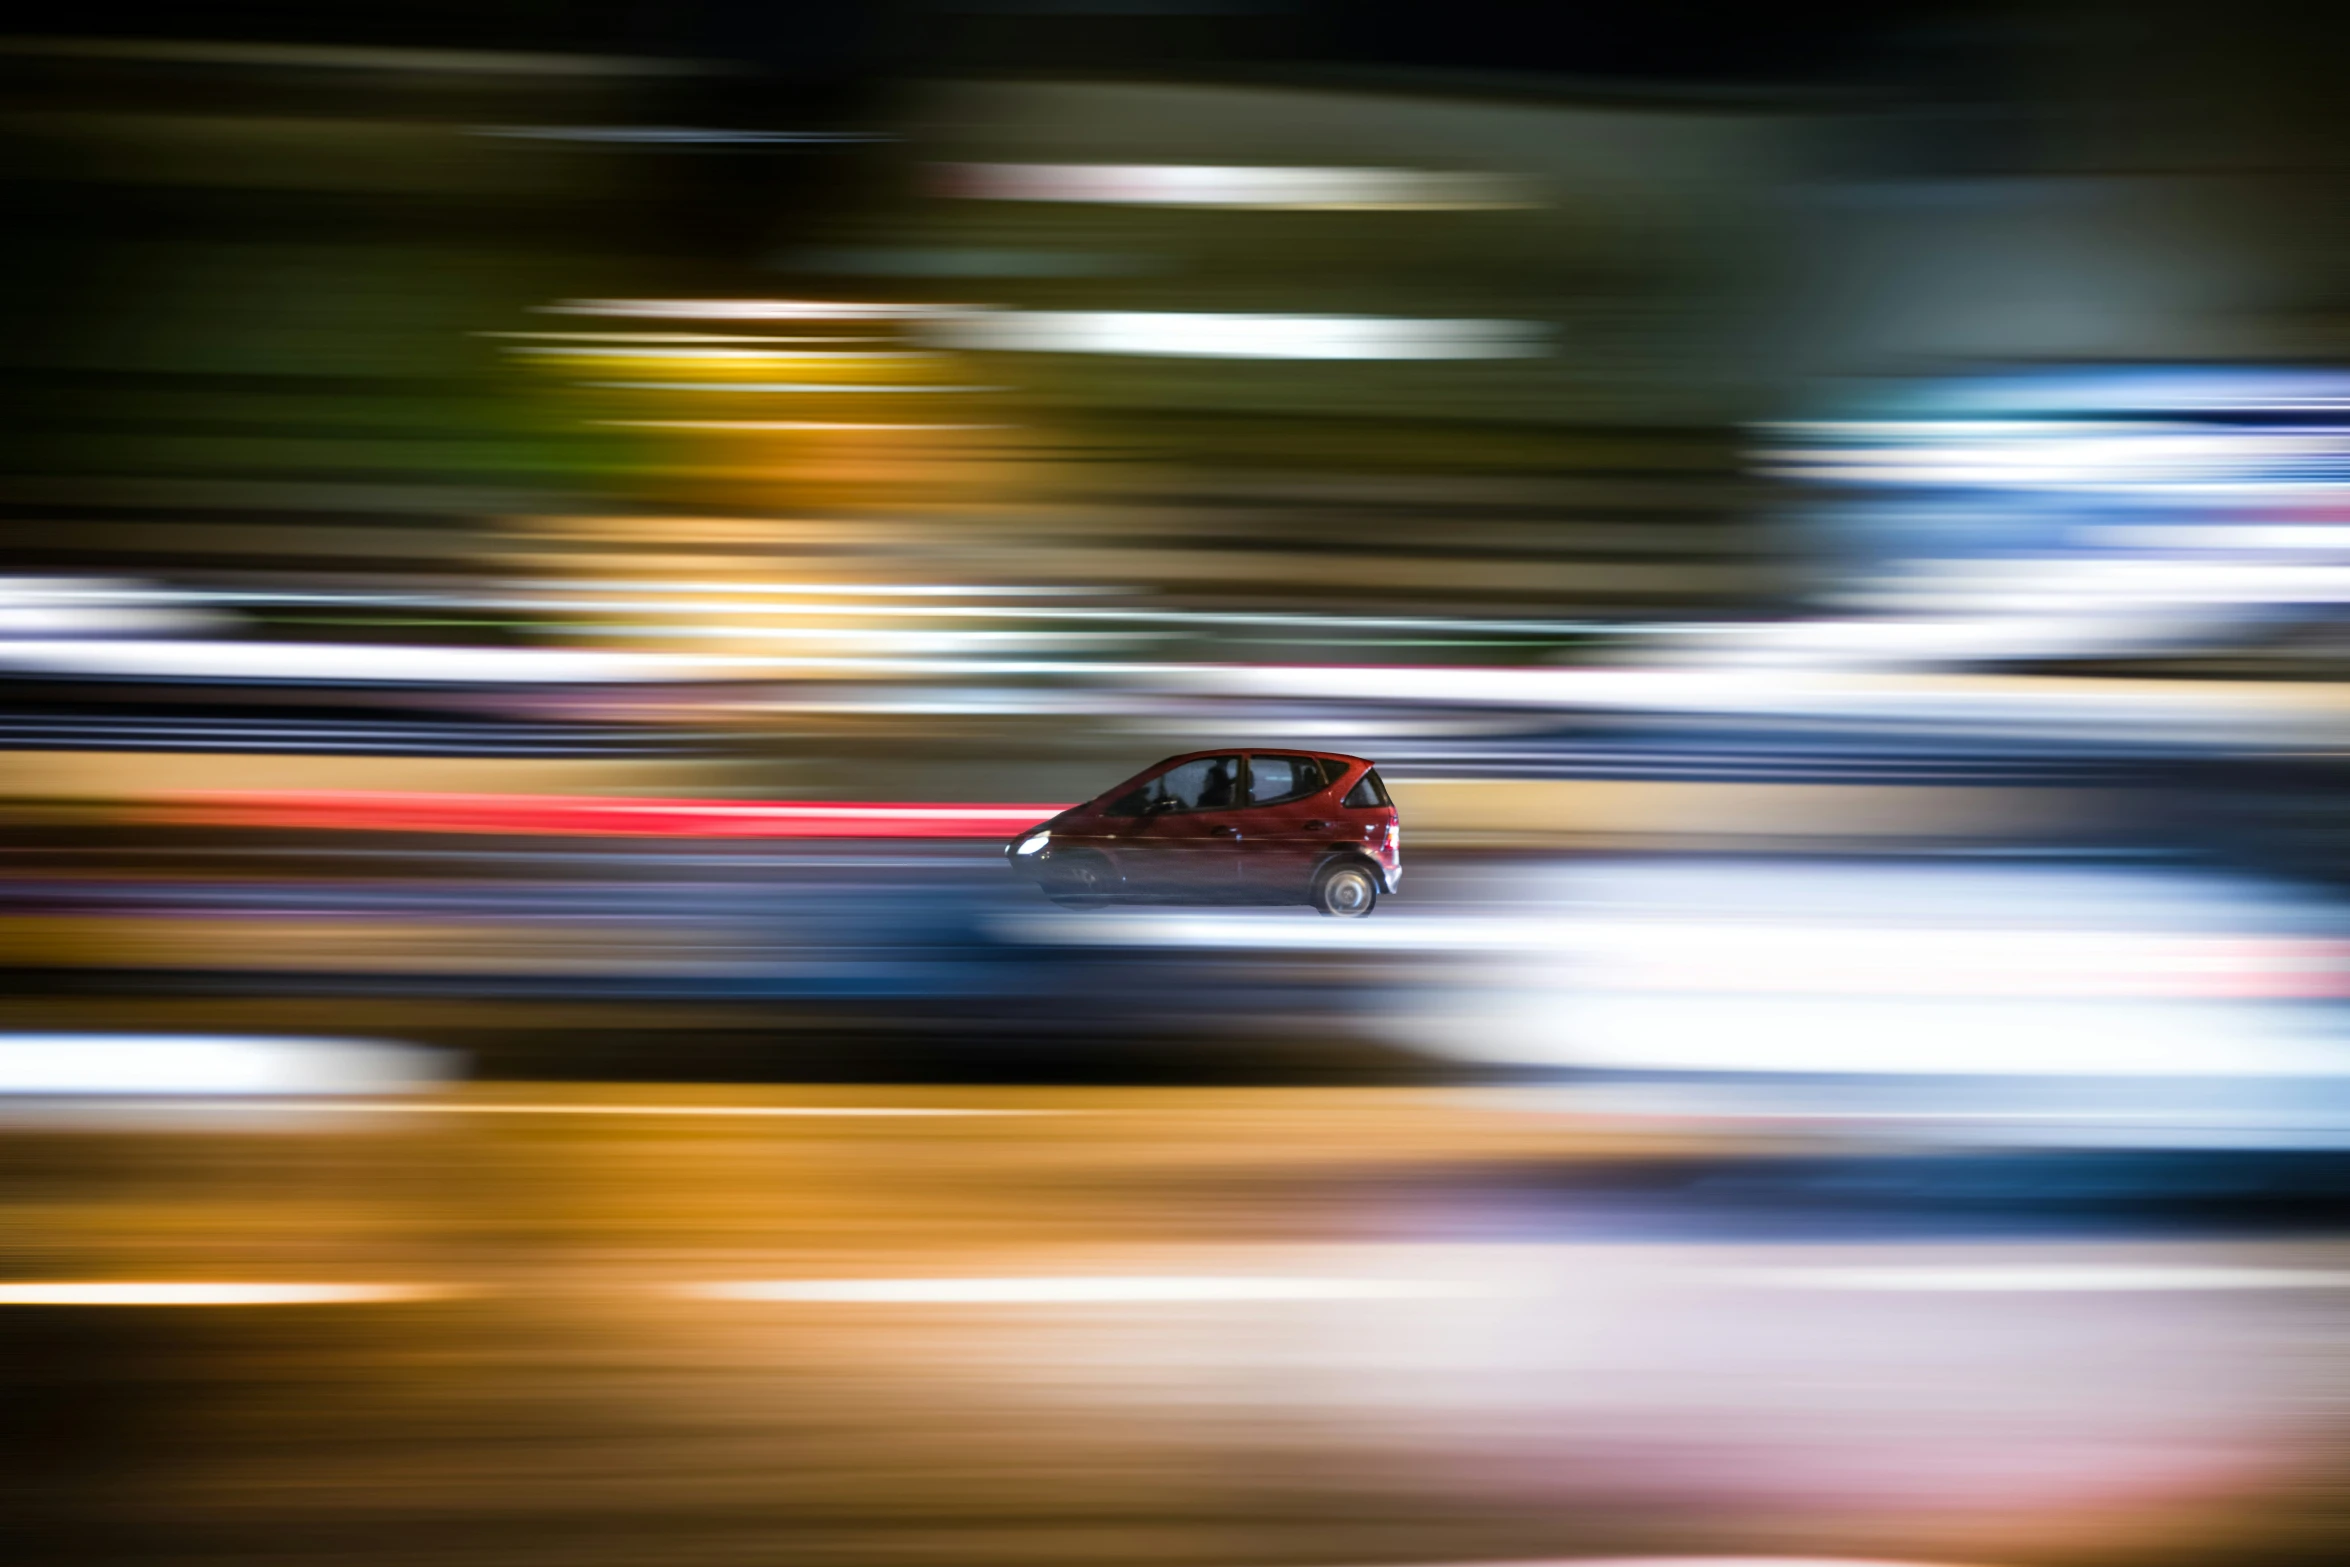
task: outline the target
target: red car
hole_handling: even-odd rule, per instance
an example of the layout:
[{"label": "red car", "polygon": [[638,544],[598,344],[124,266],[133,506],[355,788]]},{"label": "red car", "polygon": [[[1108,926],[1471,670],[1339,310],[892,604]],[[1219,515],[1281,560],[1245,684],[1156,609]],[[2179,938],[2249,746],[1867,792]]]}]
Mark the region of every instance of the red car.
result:
[{"label": "red car", "polygon": [[1400,833],[1396,810],[1371,763],[1357,757],[1300,751],[1237,750],[1188,753],[1161,762],[1097,797],[1021,834],[1006,847],[1008,861],[1062,906],[1088,908],[1127,898],[1309,904],[1330,917],[1364,918],[1400,883]]}]

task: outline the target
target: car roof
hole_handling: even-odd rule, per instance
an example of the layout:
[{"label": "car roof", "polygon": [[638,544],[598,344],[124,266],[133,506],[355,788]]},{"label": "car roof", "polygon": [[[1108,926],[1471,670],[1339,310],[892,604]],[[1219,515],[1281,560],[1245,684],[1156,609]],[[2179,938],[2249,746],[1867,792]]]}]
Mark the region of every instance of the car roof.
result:
[{"label": "car roof", "polygon": [[1367,759],[1343,753],[1325,752],[1296,747],[1286,747],[1241,745],[1182,753],[1162,759],[1156,766],[1172,765],[1192,760],[1237,754],[1268,755],[1298,755],[1352,763],[1365,763]]}]

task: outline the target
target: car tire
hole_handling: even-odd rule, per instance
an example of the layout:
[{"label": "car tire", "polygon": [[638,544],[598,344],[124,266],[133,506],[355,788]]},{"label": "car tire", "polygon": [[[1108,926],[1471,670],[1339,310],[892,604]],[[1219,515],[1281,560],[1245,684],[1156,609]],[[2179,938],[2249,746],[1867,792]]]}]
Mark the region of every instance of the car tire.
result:
[{"label": "car tire", "polygon": [[1310,900],[1316,911],[1327,918],[1365,918],[1375,910],[1379,895],[1378,877],[1368,866],[1356,860],[1340,860],[1323,868],[1315,879]]},{"label": "car tire", "polygon": [[1097,909],[1106,906],[1115,888],[1115,874],[1108,860],[1098,853],[1080,852],[1056,858],[1048,868],[1045,889],[1050,900],[1060,907],[1074,909]]}]

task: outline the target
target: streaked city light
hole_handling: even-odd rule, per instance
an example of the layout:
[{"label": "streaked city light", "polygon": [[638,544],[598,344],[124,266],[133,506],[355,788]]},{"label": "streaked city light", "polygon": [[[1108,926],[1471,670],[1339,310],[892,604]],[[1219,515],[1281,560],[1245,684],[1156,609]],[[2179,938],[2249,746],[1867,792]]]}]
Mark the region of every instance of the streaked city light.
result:
[{"label": "streaked city light", "polygon": [[878,422],[795,420],[729,420],[633,419],[598,421],[612,428],[657,429],[755,433],[786,431],[857,432],[920,434],[945,432],[1002,430],[1011,426],[984,423]]},{"label": "streaked city light", "polygon": [[2306,1289],[2336,1290],[2350,1288],[2350,1271],[2245,1267],[2059,1266],[2041,1267],[1788,1269],[1748,1275],[1751,1282],[1786,1288],[1882,1292],[2031,1293],[2118,1293]]},{"label": "streaked city light", "polygon": [[1529,182],[1499,174],[1367,168],[1319,168],[1224,165],[963,163],[942,165],[935,173],[943,195],[997,201],[1287,210],[1493,210],[1539,205]]},{"label": "streaked city light", "polygon": [[348,791],[163,796],[156,807],[159,816],[191,824],[481,833],[748,838],[995,838],[1061,810],[1058,805],[876,804],[829,802],[805,805],[752,802],[487,794],[470,795]]},{"label": "streaked city light", "polygon": [[773,131],[711,127],[649,125],[645,126],[491,126],[479,128],[475,134],[514,139],[654,146],[792,146],[853,144],[897,139],[887,134],[831,131]]},{"label": "streaked city light", "polygon": [[428,1051],[400,1045],[333,1039],[215,1036],[0,1033],[0,1095],[140,1095],[296,1096],[394,1093],[436,1086],[449,1064]]},{"label": "streaked city light", "polygon": [[934,340],[959,348],[1005,351],[1155,355],[1216,358],[1334,360],[1466,360],[1540,357],[1548,352],[1546,330],[1538,323],[1501,320],[1455,320],[1189,312],[997,310],[946,319],[930,331]]},{"label": "streaked city light", "polygon": [[1408,1299],[1450,1296],[1476,1292],[1472,1287],[1431,1280],[1313,1278],[1197,1275],[754,1280],[689,1286],[683,1292],[695,1298],[752,1302],[901,1305],[1083,1305]]},{"label": "streaked city light", "polygon": [[198,1307],[355,1305],[400,1304],[444,1300],[470,1293],[459,1286],[424,1284],[247,1283],[211,1281],[0,1281],[0,1307]]},{"label": "streaked city light", "polygon": [[826,320],[867,322],[925,320],[956,311],[956,306],[867,301],[863,302],[778,299],[576,299],[539,307],[550,313],[649,319],[769,320],[802,321]]}]

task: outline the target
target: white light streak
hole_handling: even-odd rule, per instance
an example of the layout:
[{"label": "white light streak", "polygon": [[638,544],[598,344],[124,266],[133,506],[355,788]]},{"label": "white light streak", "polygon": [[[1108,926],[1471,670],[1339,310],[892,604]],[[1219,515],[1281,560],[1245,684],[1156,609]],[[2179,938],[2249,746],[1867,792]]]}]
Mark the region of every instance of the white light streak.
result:
[{"label": "white light streak", "polygon": [[2165,550],[2277,551],[2350,551],[2350,526],[2317,523],[2291,524],[2218,523],[2196,524],[2099,525],[2082,530],[2087,542],[2098,545]]},{"label": "white light streak", "polygon": [[1541,206],[1529,181],[1493,173],[1365,168],[1147,164],[1081,164],[978,162],[942,164],[936,172],[945,195],[970,199],[1173,207],[1299,210],[1491,210]]},{"label": "white light streak", "polygon": [[1537,920],[1474,916],[1448,919],[1384,919],[1374,922],[1304,921],[1287,912],[1154,910],[1147,913],[1114,910],[1079,918],[1040,913],[998,917],[988,923],[993,932],[1010,940],[1047,945],[1283,951],[1487,952],[1524,949],[1556,950],[1572,946],[1575,927]]},{"label": "white light streak", "polygon": [[404,1092],[435,1084],[444,1076],[435,1054],[410,1046],[351,1040],[237,1036],[29,1033],[0,1035],[0,1095],[83,1096],[301,1096]]},{"label": "white light streak", "polygon": [[1735,1275],[1739,1282],[1769,1288],[1909,1293],[2122,1293],[2326,1289],[2350,1289],[2350,1271],[2337,1270],[2183,1265],[1983,1265],[1859,1268],[1799,1268],[1751,1271]]},{"label": "white light streak", "polygon": [[1456,1282],[1406,1279],[1192,1275],[1082,1275],[1048,1276],[752,1280],[683,1285],[677,1292],[690,1298],[727,1301],[826,1304],[1005,1305],[1058,1304],[1227,1303],[1441,1298],[1483,1294],[1481,1287]]},{"label": "white light streak", "polygon": [[934,339],[950,346],[979,350],[1305,360],[1476,360],[1539,357],[1546,353],[1548,329],[1539,323],[1505,320],[1207,313],[1203,312],[992,311],[962,314],[930,330]]},{"label": "white light streak", "polygon": [[0,666],[102,678],[333,681],[378,681],[419,684],[470,683],[578,683],[639,681],[691,673],[689,665],[676,662],[680,655],[629,655],[549,648],[469,648],[351,644],[276,643],[215,640],[46,639],[0,640]]},{"label": "white light streak", "polygon": [[213,628],[214,618],[195,610],[193,599],[173,596],[139,580],[22,576],[0,576],[0,638],[185,633]]},{"label": "white light streak", "polygon": [[2333,492],[2350,484],[2350,429],[2225,428],[2185,422],[2104,424],[1989,420],[1831,424],[1787,427],[1805,438],[1845,439],[1850,444],[1787,449],[1771,458],[1792,475],[1824,481],[1954,488],[1994,488],[2143,495],[2216,495],[2240,492]]},{"label": "white light streak", "polygon": [[[628,583],[629,597],[549,599],[480,597],[460,594],[201,590],[178,595],[190,601],[229,604],[332,604],[535,611],[657,611],[670,614],[853,615],[860,617],[993,618],[1215,626],[1260,626],[1320,632],[1336,637],[1366,631],[1565,636],[1621,631],[1624,627],[1610,622],[1309,614],[1298,613],[979,604],[933,605],[790,603],[789,597],[822,598],[917,597],[930,598],[1099,597],[1130,591],[1114,587],[917,584],[662,582]],[[611,420],[602,423],[629,427],[703,429],[981,430],[1011,426],[866,424],[806,421]],[[587,579],[519,583],[525,590],[576,593],[610,592],[615,584]],[[722,596],[759,602],[694,603],[689,596]]]}]

